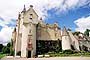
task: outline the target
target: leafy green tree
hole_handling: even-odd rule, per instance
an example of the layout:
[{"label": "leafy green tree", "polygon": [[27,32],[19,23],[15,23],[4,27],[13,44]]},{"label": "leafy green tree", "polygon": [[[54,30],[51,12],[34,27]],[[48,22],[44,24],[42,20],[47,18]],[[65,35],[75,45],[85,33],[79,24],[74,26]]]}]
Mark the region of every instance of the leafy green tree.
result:
[{"label": "leafy green tree", "polygon": [[86,31],[84,33],[85,36],[89,36],[89,34],[90,30],[88,29],[86,29]]},{"label": "leafy green tree", "polygon": [[0,52],[2,52],[3,44],[0,44]]},{"label": "leafy green tree", "polygon": [[73,35],[77,35],[77,36],[81,33],[79,32],[73,32]]},{"label": "leafy green tree", "polygon": [[9,47],[5,46],[2,48],[2,52],[5,54],[9,54],[10,52],[10,51]]},{"label": "leafy green tree", "polygon": [[68,30],[68,31],[72,31],[69,27]]},{"label": "leafy green tree", "polygon": [[7,47],[11,47],[11,43],[10,41],[7,45]]},{"label": "leafy green tree", "polygon": [[12,42],[9,42],[6,47],[5,45],[2,49],[2,52],[5,54],[14,55],[14,50],[12,49],[13,47],[12,46]]},{"label": "leafy green tree", "polygon": [[9,42],[7,45],[8,48],[9,46],[9,51],[11,52],[8,54],[14,56],[14,52],[12,44],[12,42]]}]

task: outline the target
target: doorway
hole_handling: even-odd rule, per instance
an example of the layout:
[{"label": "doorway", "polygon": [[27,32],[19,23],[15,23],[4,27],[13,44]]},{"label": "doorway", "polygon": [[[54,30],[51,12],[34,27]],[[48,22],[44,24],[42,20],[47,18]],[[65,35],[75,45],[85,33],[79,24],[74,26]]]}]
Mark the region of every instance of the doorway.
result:
[{"label": "doorway", "polygon": [[31,58],[31,51],[28,51],[28,58]]}]

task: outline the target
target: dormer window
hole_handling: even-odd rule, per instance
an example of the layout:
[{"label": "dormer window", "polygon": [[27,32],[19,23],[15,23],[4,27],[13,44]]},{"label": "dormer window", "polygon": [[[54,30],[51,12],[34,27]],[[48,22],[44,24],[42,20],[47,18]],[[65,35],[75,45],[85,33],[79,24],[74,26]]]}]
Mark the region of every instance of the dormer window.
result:
[{"label": "dormer window", "polygon": [[30,14],[30,19],[32,19],[33,15],[34,14]]}]

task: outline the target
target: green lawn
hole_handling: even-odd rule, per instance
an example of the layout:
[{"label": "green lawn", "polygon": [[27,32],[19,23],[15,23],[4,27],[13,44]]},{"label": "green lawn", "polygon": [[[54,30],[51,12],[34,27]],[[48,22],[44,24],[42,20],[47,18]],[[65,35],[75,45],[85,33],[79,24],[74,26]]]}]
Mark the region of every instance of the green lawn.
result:
[{"label": "green lawn", "polygon": [[69,57],[73,56],[71,57],[76,56],[81,56],[90,57],[90,52],[86,52],[82,53],[78,52],[80,53],[70,53],[72,54],[66,53],[61,53],[63,52],[55,53],[51,53],[53,52],[49,53],[46,53],[52,57]]},{"label": "green lawn", "polygon": [[6,54],[0,53],[0,59],[4,57],[5,55],[6,57]]}]

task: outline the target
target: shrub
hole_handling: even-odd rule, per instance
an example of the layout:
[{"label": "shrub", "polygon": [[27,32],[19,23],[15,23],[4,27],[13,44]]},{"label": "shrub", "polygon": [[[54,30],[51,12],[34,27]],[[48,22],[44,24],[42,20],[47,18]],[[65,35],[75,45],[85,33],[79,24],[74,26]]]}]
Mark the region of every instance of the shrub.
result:
[{"label": "shrub", "polygon": [[5,55],[5,52],[7,54],[8,53],[9,55],[10,51],[9,47],[4,47],[3,46],[2,51]]},{"label": "shrub", "polygon": [[3,45],[1,43],[0,46],[0,52],[2,52]]},{"label": "shrub", "polygon": [[73,51],[71,50],[66,50],[62,51],[64,54],[73,54]]},{"label": "shrub", "polygon": [[11,56],[14,56],[14,50],[11,50],[10,53]]}]

